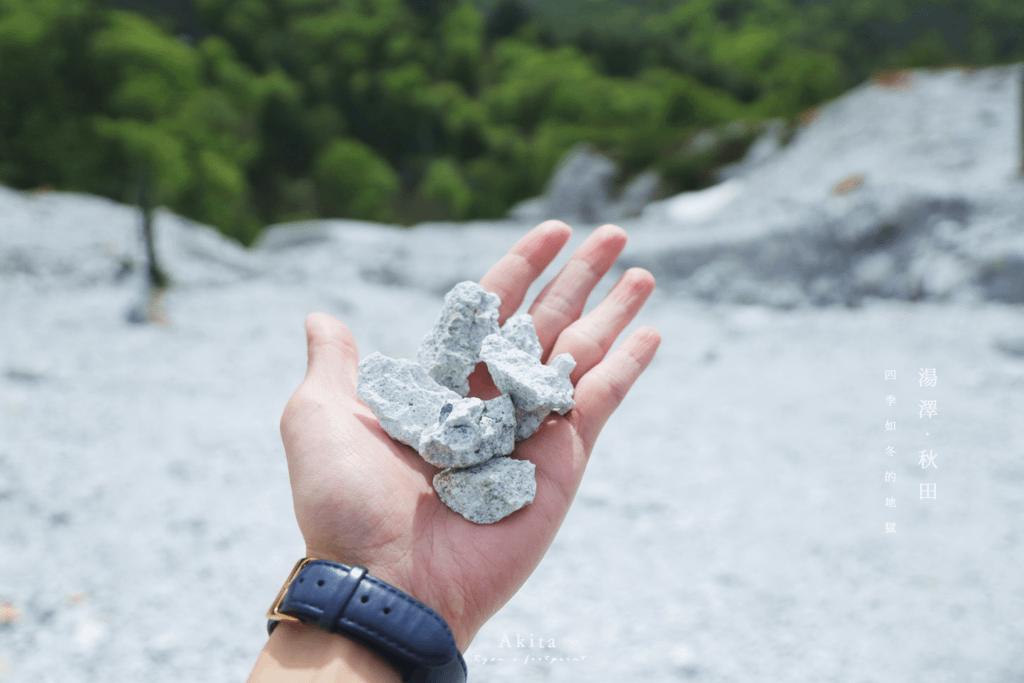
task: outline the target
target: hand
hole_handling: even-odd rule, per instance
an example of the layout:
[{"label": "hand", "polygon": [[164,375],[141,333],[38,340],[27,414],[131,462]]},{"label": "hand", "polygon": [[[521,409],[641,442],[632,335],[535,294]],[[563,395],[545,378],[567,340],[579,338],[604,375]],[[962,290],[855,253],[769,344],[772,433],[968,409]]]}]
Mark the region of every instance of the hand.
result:
[{"label": "hand", "polygon": [[[374,413],[356,396],[359,354],[353,336],[343,323],[323,313],[307,316],[308,367],[305,378],[285,408],[281,425],[297,519],[309,556],[368,567],[370,573],[394,585],[436,610],[452,628],[459,649],[464,652],[483,623],[509,600],[535,568],[552,541],[572,501],[601,428],[652,359],[661,339],[657,331],[646,326],[635,331],[612,354],[607,354],[614,340],[635,316],[654,288],[654,278],[639,267],[626,271],[604,300],[587,316],[580,318],[588,295],[618,257],[627,242],[623,229],[609,225],[597,229],[580,247],[559,274],[542,291],[530,309],[546,359],[567,351],[578,362],[571,376],[576,406],[563,417],[553,413],[531,438],[518,443],[512,456],[536,464],[537,493],[533,503],[492,525],[477,525],[445,507],[431,487],[436,470],[411,448],[393,440],[382,429]],[[528,233],[479,281],[483,288],[501,296],[500,325],[520,307],[528,288],[567,242],[572,230],[560,221],[547,221]],[[470,379],[471,395],[487,398],[498,395],[482,364]]]}]

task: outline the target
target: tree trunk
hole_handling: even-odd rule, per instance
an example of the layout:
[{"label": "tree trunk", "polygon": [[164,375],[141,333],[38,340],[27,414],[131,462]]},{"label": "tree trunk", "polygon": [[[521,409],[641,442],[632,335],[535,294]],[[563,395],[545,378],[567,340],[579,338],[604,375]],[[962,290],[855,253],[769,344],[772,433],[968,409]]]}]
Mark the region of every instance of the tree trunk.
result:
[{"label": "tree trunk", "polygon": [[142,219],[142,230],[147,262],[147,281],[150,290],[166,288],[169,284],[169,279],[159,265],[156,257],[152,229],[152,222],[153,204],[149,177],[147,173],[143,173],[140,178],[138,202]]}]

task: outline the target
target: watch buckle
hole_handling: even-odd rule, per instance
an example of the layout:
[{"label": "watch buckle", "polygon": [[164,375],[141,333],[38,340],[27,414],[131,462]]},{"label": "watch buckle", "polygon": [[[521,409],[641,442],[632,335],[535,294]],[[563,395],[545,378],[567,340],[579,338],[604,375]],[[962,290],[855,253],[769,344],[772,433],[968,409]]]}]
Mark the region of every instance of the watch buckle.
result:
[{"label": "watch buckle", "polygon": [[267,613],[266,617],[270,620],[292,622],[299,622],[300,620],[296,617],[279,612],[280,605],[284,598],[293,580],[305,565],[315,560],[317,558],[302,558],[296,563]]}]

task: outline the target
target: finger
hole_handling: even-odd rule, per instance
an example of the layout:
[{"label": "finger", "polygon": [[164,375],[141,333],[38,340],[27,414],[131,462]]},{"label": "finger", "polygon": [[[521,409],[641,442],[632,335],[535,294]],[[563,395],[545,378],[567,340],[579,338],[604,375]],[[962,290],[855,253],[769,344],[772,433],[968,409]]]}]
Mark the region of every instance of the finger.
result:
[{"label": "finger", "polygon": [[570,324],[578,319],[593,288],[611,267],[624,248],[627,240],[626,232],[615,225],[604,225],[597,229],[583,242],[560,272],[541,292],[529,310],[542,347],[545,351],[545,358],[560,333]]},{"label": "finger", "polygon": [[655,286],[654,277],[643,268],[633,268],[626,271],[597,307],[588,314],[570,325],[559,335],[550,353],[551,358],[562,353],[570,353],[577,363],[569,378],[575,383],[603,359],[622,330],[633,320],[652,292]]},{"label": "finger", "polygon": [[305,318],[308,357],[306,376],[286,405],[280,421],[280,429],[293,483],[309,476],[311,472],[324,471],[323,457],[336,452],[329,442],[329,429],[308,429],[309,424],[320,425],[332,413],[326,407],[341,397],[342,401],[355,399],[358,376],[358,350],[352,334],[342,322],[325,313],[312,313]]},{"label": "finger", "polygon": [[561,221],[549,220],[540,224],[522,238],[484,275],[479,284],[487,291],[497,294],[501,300],[499,311],[499,324],[504,324],[505,320],[518,310],[530,286],[551,262],[569,239],[572,231],[570,227]]},{"label": "finger", "polygon": [[652,327],[645,326],[636,330],[612,353],[581,378],[577,384],[574,396],[576,404],[571,413],[571,419],[589,455],[600,432],[608,418],[619,406],[629,390],[636,380],[648,366],[653,358],[661,340],[660,334]]},{"label": "finger", "polygon": [[323,313],[312,313],[305,319],[308,359],[305,381],[314,383],[320,386],[340,389],[345,393],[355,396],[358,380],[358,350],[356,342],[350,330],[340,320]]}]

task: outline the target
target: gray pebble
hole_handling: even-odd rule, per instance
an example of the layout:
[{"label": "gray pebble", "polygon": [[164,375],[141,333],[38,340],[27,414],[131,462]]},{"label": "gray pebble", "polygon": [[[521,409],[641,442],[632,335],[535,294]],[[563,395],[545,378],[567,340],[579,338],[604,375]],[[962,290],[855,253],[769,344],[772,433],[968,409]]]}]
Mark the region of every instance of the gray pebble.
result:
[{"label": "gray pebble", "polygon": [[459,396],[431,379],[423,368],[413,361],[405,359],[393,359],[376,352],[359,362],[359,376],[357,394],[374,412],[384,430],[393,438],[414,448],[418,447],[424,430],[436,424],[442,407],[447,403],[454,403],[461,400]]},{"label": "gray pebble", "polygon": [[424,338],[419,348],[418,359],[419,363],[435,381],[464,397],[469,391],[467,378],[478,362],[481,343],[486,336],[501,332],[497,322],[500,299],[496,294],[486,292],[478,283],[467,281],[458,284],[445,295],[444,306],[433,328]]},{"label": "gray pebble", "polygon": [[438,420],[423,432],[418,448],[420,455],[428,462],[438,467],[464,467],[477,464],[496,456],[507,455],[514,450],[516,421],[512,401],[508,396],[504,395],[485,402],[478,398],[465,398],[442,406]]},{"label": "gray pebble", "polygon": [[494,523],[533,501],[536,494],[535,465],[528,461],[502,457],[496,457],[474,466],[460,469],[446,469],[433,477],[433,486],[444,504],[470,521],[479,524]]}]

